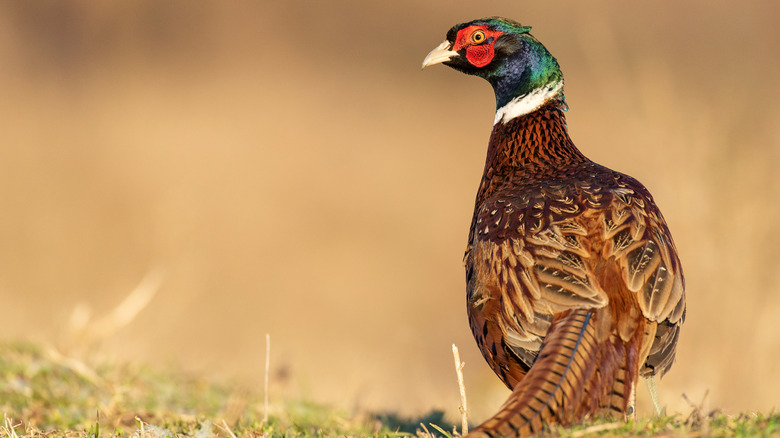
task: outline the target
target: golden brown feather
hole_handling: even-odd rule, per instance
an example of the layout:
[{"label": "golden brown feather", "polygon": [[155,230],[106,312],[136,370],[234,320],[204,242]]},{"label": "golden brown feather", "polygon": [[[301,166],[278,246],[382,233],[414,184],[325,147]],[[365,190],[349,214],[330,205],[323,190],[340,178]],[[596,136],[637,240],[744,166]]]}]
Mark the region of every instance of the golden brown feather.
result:
[{"label": "golden brown feather", "polygon": [[523,436],[538,432],[546,421],[567,424],[600,413],[626,414],[632,404],[637,377],[665,373],[673,362],[676,341],[685,313],[684,280],[674,244],[664,220],[647,189],[635,179],[589,161],[571,142],[565,124],[563,101],[555,98],[537,111],[493,126],[483,178],[478,192],[465,260],[468,286],[468,310],[471,329],[488,364],[513,392],[501,411],[474,431],[474,435]]}]

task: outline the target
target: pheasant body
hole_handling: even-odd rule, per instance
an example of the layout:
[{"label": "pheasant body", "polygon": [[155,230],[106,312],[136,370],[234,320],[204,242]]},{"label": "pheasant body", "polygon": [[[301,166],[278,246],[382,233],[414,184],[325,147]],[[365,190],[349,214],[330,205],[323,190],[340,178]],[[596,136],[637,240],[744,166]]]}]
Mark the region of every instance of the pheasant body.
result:
[{"label": "pheasant body", "polygon": [[498,108],[476,201],[465,257],[469,324],[480,349],[491,368],[513,392],[500,411],[472,433],[501,436],[528,435],[539,431],[546,422],[568,424],[596,414],[627,414],[631,409],[637,377],[666,373],[673,361],[678,334],[685,315],[684,281],[678,256],[667,225],[648,190],[635,179],[590,161],[575,147],[568,134],[564,112],[567,108],[562,92],[563,77],[554,58],[527,32],[531,29],[506,19],[492,18],[454,26],[445,42],[426,57],[426,64],[441,62],[463,72],[484,77],[494,86]]}]

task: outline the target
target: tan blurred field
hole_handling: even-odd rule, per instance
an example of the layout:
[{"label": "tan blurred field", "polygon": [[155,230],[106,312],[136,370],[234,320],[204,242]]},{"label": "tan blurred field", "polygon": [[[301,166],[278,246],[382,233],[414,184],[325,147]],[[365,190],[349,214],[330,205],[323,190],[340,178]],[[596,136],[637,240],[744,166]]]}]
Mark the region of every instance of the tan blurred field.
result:
[{"label": "tan blurred field", "polygon": [[[32,338],[67,347],[74,308],[91,309],[93,320],[111,311],[148,273],[162,272],[160,292],[134,320],[99,343],[99,353],[148,363],[171,363],[189,370],[262,382],[265,333],[272,334],[273,397],[309,397],[345,406],[416,413],[440,407],[455,415],[459,401],[449,344],[461,347],[474,421],[493,412],[508,394],[480,357],[466,322],[464,276],[461,260],[495,107],[489,85],[441,67],[420,72],[421,60],[454,23],[489,15],[505,15],[529,24],[560,62],[566,77],[569,128],[576,143],[592,159],[637,177],[650,188],[668,220],[682,258],[687,280],[688,312],[675,367],[660,384],[661,401],[672,410],[687,410],[682,394],[697,402],[709,391],[706,406],[734,412],[777,408],[780,388],[780,122],[780,5],[767,1],[717,2],[493,2],[490,7],[433,2],[189,2],[185,1],[85,2],[3,2],[0,6],[0,293],[2,308],[1,338]],[[651,413],[643,387],[639,413]]]}]

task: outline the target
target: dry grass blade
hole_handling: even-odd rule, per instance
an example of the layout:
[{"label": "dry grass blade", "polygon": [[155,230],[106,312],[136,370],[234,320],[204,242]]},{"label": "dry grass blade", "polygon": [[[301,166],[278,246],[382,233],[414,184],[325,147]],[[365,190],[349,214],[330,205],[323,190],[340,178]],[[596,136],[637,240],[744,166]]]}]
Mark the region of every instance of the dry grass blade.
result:
[{"label": "dry grass blade", "polygon": [[453,343],[452,349],[458,382],[461,401],[461,405],[458,407],[461,414],[462,426],[461,434],[465,436],[468,432],[468,410],[465,386],[462,371],[465,363],[461,362],[459,352],[457,346]]},{"label": "dry grass blade", "polygon": [[224,430],[233,438],[237,438],[228,425],[225,420],[222,420],[222,426],[219,426]]},{"label": "dry grass blade", "polygon": [[110,337],[133,321],[141,311],[145,309],[157,294],[162,284],[164,276],[161,268],[154,268],[147,273],[133,290],[108,314],[97,320],[90,321],[90,307],[85,304],[78,305],[72,313],[62,349],[67,353],[73,353],[69,350],[86,351]]},{"label": "dry grass blade", "polygon": [[6,437],[11,438],[19,438],[18,434],[16,433],[15,426],[12,419],[10,418],[4,412],[4,420],[2,430],[6,436]]},{"label": "dry grass blade", "polygon": [[571,435],[572,438],[577,438],[605,431],[611,430],[622,427],[626,423],[618,422],[610,423],[598,424],[590,426],[584,429],[573,432]]},{"label": "dry grass blade", "polygon": [[269,388],[270,350],[270,334],[266,334],[266,355],[265,366],[264,389],[264,414],[262,424],[266,424],[268,420],[268,416],[269,394],[268,395]]},{"label": "dry grass blade", "polygon": [[659,401],[657,388],[657,384],[654,376],[650,375],[646,380],[647,385],[648,389],[654,408],[656,416],[660,416],[662,413],[662,409]]},{"label": "dry grass blade", "polygon": [[70,357],[66,357],[53,347],[48,346],[45,350],[48,359],[52,362],[69,369],[91,383],[95,384],[99,384],[103,381],[98,374],[89,365],[78,359]]},{"label": "dry grass blade", "polygon": [[422,426],[423,432],[418,433],[418,436],[425,438],[434,438],[434,435],[430,433],[424,423],[420,423],[421,428]]}]

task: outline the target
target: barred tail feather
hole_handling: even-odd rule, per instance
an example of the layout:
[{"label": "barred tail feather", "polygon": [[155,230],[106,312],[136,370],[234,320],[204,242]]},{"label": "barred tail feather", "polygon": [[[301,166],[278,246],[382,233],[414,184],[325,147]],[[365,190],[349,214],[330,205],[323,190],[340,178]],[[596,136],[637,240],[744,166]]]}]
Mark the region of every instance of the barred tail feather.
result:
[{"label": "barred tail feather", "polygon": [[630,402],[633,391],[632,382],[637,378],[628,365],[627,345],[622,342],[613,343],[608,340],[599,340],[596,319],[602,316],[597,310],[580,309],[571,311],[555,320],[549,330],[537,359],[524,379],[520,381],[498,413],[470,433],[468,437],[495,437],[527,436],[540,432],[547,423],[569,424],[582,419],[589,413],[606,411],[625,413]]}]

